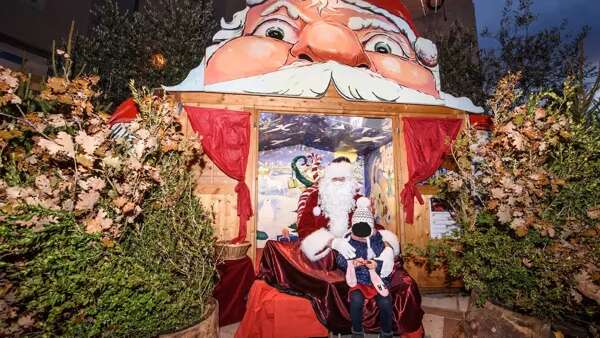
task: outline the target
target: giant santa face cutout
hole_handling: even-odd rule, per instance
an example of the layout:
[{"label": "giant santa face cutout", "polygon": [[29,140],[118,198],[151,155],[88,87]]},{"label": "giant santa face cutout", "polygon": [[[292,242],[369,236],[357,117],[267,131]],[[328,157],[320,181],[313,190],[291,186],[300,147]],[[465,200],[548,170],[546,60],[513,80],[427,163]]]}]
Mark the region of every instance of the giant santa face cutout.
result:
[{"label": "giant santa face cutout", "polygon": [[[221,45],[207,61],[204,84],[208,85],[273,73],[285,67],[293,67],[305,75],[315,71],[331,71],[334,82],[345,81],[341,73],[355,67],[361,71],[352,73],[358,83],[377,74],[403,87],[411,88],[435,97],[440,96],[432,70],[437,64],[437,56],[434,45],[425,39],[417,39],[408,13],[399,0],[394,1],[372,0],[250,0],[241,35]],[[334,61],[329,67],[322,67],[312,70],[310,66]]]},{"label": "giant santa face cutout", "polygon": [[215,34],[212,46],[208,47],[202,63],[180,84],[166,89],[171,92],[182,91],[199,91],[304,97],[321,97],[330,85],[336,88],[339,94],[349,100],[417,104],[440,105],[472,112],[483,112],[482,108],[474,106],[468,98],[457,98],[441,91],[437,50],[432,42],[417,35],[408,12],[400,0],[247,0],[248,7],[234,15],[231,23],[221,19],[221,30]]},{"label": "giant santa face cutout", "polygon": [[209,47],[201,64],[180,84],[166,89],[171,92],[182,91],[199,91],[304,97],[321,97],[331,84],[341,96],[349,100],[414,104],[440,105],[471,112],[483,112],[483,108],[475,106],[468,98],[457,98],[440,90],[440,82],[437,49],[431,41],[418,36],[408,12],[400,0],[247,0],[248,7],[234,15],[231,23],[221,19],[221,29],[213,38],[214,45]]}]

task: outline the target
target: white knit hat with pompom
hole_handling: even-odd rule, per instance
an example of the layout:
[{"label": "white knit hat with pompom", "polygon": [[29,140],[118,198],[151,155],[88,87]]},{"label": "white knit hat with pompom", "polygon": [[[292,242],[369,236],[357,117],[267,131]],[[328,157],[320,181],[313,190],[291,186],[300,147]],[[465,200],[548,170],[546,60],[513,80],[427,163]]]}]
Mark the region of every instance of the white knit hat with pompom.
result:
[{"label": "white knit hat with pompom", "polygon": [[354,211],[351,221],[352,225],[357,223],[364,222],[368,224],[373,228],[374,222],[373,216],[369,208],[370,206],[370,200],[365,197],[360,197],[356,202],[356,208]]},{"label": "white knit hat with pompom", "polygon": [[[353,213],[351,221],[352,225],[362,222],[369,224],[371,228],[371,235],[373,234],[374,228],[374,219],[370,209],[371,204],[369,198],[365,197],[360,197],[356,202],[356,208]],[[367,258],[371,259],[376,256],[371,248],[371,241],[370,236],[366,238],[367,242]]]}]

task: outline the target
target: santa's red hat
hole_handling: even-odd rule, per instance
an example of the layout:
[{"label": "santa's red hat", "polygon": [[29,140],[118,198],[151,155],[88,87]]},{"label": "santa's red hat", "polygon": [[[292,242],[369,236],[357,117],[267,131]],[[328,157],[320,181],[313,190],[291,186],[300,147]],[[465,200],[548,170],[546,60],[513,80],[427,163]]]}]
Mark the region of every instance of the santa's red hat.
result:
[{"label": "santa's red hat", "polygon": [[414,45],[419,37],[413,21],[409,11],[404,5],[402,0],[342,0],[343,2],[361,8],[385,17],[396,25],[407,37]]},{"label": "santa's red hat", "polygon": [[417,37],[419,35],[417,31],[411,16],[410,11],[406,7],[401,0],[363,0],[363,1],[371,4],[379,8],[383,9],[387,11],[391,14],[402,18],[406,21]]},{"label": "santa's red hat", "polygon": [[[358,7],[367,8],[379,14],[386,16],[393,16],[401,19],[406,22],[413,36],[412,41],[416,40],[418,34],[411,16],[410,12],[403,3],[403,0],[342,0],[345,2],[354,5]],[[246,3],[251,6],[261,4],[268,0],[246,0]],[[313,0],[316,2],[327,2],[327,0]],[[397,20],[391,19],[396,23]]]}]

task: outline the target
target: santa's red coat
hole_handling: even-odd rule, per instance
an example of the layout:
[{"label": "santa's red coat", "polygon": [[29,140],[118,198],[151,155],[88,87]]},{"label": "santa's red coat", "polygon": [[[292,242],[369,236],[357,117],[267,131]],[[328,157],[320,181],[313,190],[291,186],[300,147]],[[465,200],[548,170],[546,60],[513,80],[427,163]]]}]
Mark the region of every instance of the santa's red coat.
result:
[{"label": "santa's red coat", "polygon": [[[313,209],[319,205],[319,192],[318,187],[310,187],[302,193],[299,202],[297,212],[297,229],[299,237],[301,241],[301,251],[312,261],[316,261],[328,254],[330,250],[328,246],[329,242],[336,236],[328,230],[329,220],[322,211],[320,215],[314,215]],[[381,226],[376,224],[375,227],[379,230],[382,235],[383,239],[391,245],[393,250],[396,255],[400,253],[399,241],[395,235],[390,231],[386,230]],[[348,217],[348,225],[350,228],[350,222],[353,212],[351,211]],[[355,201],[362,195],[355,195]]]}]

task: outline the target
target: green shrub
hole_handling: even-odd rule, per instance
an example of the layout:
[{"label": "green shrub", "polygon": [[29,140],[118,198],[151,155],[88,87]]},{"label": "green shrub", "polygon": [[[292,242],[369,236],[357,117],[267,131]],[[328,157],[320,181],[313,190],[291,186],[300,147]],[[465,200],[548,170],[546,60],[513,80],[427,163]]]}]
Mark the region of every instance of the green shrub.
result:
[{"label": "green shrub", "polygon": [[168,271],[172,279],[183,285],[178,291],[182,299],[186,299],[191,317],[196,320],[204,316],[216,279],[216,265],[214,245],[215,241],[212,218],[193,194],[194,185],[188,169],[177,155],[166,155],[172,158],[162,160],[168,164],[162,169],[167,180],[147,198],[143,206],[143,221],[135,226],[131,232],[125,235],[124,239],[126,251],[143,266],[150,271]]},{"label": "green shrub", "polygon": [[598,110],[582,112],[578,86],[567,81],[562,93],[545,92],[530,96],[524,105],[515,105],[520,101],[516,83],[518,76],[510,75],[499,83],[495,97],[488,103],[494,112],[494,128],[488,142],[478,143],[475,131],[468,128],[452,147],[458,170],[433,181],[441,190],[441,197],[447,200],[461,228],[452,237],[432,241],[424,248],[411,248],[404,253],[407,258],[432,269],[446,269],[450,278],[463,280],[466,288],[476,293],[480,304],[487,300],[514,310],[548,320],[563,321],[568,318],[593,326],[600,321],[600,128]]},{"label": "green shrub", "polygon": [[[99,77],[91,76],[70,78],[71,71],[70,48],[63,55],[63,74],[49,78],[41,93],[19,98],[19,83],[26,77],[0,66],[0,209],[0,336],[131,337],[148,337],[185,328],[201,320],[206,313],[216,277],[212,218],[192,194],[193,178],[202,150],[194,135],[183,135],[173,98],[153,96],[148,89],[131,90],[142,113],[129,126],[130,137],[115,139],[108,137],[110,131],[105,114],[93,106],[98,93],[94,89]],[[31,101],[47,102],[48,111],[28,111],[38,106]]]},{"label": "green shrub", "polygon": [[[21,313],[21,323],[31,320],[31,327],[27,327],[31,335],[46,336],[89,337],[93,336],[114,337],[147,337],[185,327],[199,320],[199,309],[191,297],[196,295],[195,285],[188,285],[184,279],[174,278],[168,268],[160,269],[158,265],[150,269],[119,246],[101,242],[99,236],[88,234],[78,227],[69,213],[51,211],[40,209],[30,209],[19,217],[11,216],[1,221],[0,230],[3,238],[0,248],[0,263],[11,286],[8,292],[11,306],[16,308],[16,312]],[[16,223],[34,217],[52,217],[55,221],[46,225],[40,230],[20,226]],[[18,333],[20,329],[16,322],[12,328],[0,327],[7,333]],[[2,325],[8,325],[8,318],[2,318]]]}]

